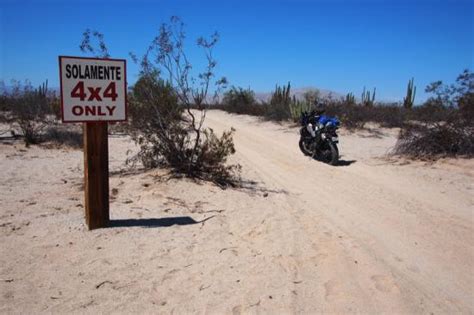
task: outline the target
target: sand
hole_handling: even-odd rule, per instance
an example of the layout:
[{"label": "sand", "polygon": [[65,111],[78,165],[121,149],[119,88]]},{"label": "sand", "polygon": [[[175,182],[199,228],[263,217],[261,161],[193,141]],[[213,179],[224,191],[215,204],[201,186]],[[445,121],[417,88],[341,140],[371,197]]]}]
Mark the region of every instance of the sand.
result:
[{"label": "sand", "polygon": [[128,137],[110,136],[110,160],[111,216],[114,227],[88,231],[84,224],[82,178],[83,157],[81,151],[68,149],[47,149],[36,146],[27,149],[19,142],[1,142],[0,147],[0,313],[198,313],[221,314],[259,313],[305,314],[322,313],[424,313],[474,313],[474,160],[444,159],[434,163],[409,161],[389,158],[385,155],[395,143],[397,130],[379,128],[353,133],[342,130],[340,148],[342,166],[334,167],[322,164],[302,155],[297,147],[298,129],[287,124],[263,123],[252,117],[231,115],[220,111],[209,111],[207,124],[219,132],[232,126],[237,130],[234,137],[237,153],[230,161],[243,165],[242,178],[258,183],[247,189],[223,189],[207,183],[198,183],[185,179],[169,179],[164,170],[124,172],[128,150],[137,150]]}]

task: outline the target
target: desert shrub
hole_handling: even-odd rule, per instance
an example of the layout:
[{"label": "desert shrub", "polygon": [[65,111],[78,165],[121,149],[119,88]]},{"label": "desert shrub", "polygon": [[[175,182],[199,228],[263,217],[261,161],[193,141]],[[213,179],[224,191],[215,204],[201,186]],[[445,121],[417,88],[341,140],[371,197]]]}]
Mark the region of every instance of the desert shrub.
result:
[{"label": "desert shrub", "polygon": [[27,81],[23,86],[18,81],[14,81],[13,89],[11,93],[4,94],[4,101],[7,112],[3,116],[3,120],[11,125],[13,129],[20,128],[25,144],[27,145],[39,143],[46,128],[51,125],[52,121],[51,116],[51,108],[49,103],[49,99],[47,95],[47,82],[34,91],[32,87]]},{"label": "desert shrub", "polygon": [[379,124],[383,127],[390,128],[402,127],[405,123],[407,114],[410,110],[404,107],[394,104],[380,104],[367,110],[368,112],[368,119]]},{"label": "desert shrub", "polygon": [[49,98],[50,109],[51,111],[54,115],[57,120],[60,120],[61,118],[61,106],[60,99],[53,94]]},{"label": "desert shrub", "polygon": [[[35,90],[27,80],[23,85],[18,81],[12,81],[12,91],[8,92],[4,89],[0,99],[2,106],[0,113],[0,122],[8,124],[12,135],[22,137],[26,145],[37,144],[47,142],[56,146],[64,146],[76,148],[82,147],[82,131],[74,125],[58,125],[55,120],[61,114],[54,111],[60,110],[59,99],[53,92],[49,92],[47,88],[47,81]],[[17,134],[16,130],[20,130],[22,134]]]},{"label": "desert shrub", "polygon": [[[190,129],[193,118],[187,115],[186,107],[180,104],[176,92],[172,86],[158,77],[146,75],[140,78],[132,89],[129,110],[130,118],[129,127],[132,138],[140,147],[138,154],[130,159],[129,162],[140,161],[145,168],[154,168],[162,166],[169,167],[179,174],[214,182],[219,185],[235,184],[235,176],[240,166],[226,164],[228,156],[235,153],[232,137],[233,131],[224,132],[221,138],[217,137],[212,129],[201,129],[200,138],[196,143],[195,129]],[[204,115],[205,111],[197,111],[192,115]]]},{"label": "desert shrub", "polygon": [[0,80],[0,120],[2,116],[1,113],[8,111],[9,109],[7,101],[8,95],[5,85],[4,81],[2,80]]},{"label": "desert shrub", "polygon": [[439,122],[446,121],[447,117],[452,116],[457,110],[453,107],[445,107],[440,103],[432,99],[429,99],[423,104],[419,106],[415,106],[408,111],[407,112],[407,120],[412,121],[416,121],[428,124]]},{"label": "desert shrub", "polygon": [[64,146],[76,149],[81,149],[83,146],[83,133],[81,129],[76,126],[71,125],[63,126],[59,126],[55,125],[48,128],[45,133],[42,137],[42,141],[54,145],[52,146],[60,147]]},{"label": "desert shrub", "polygon": [[403,155],[415,158],[421,158],[436,159],[440,157],[451,156],[466,156],[470,157],[474,156],[474,121],[472,117],[473,108],[474,76],[469,70],[465,70],[457,79],[455,84],[448,86],[439,81],[431,83],[426,89],[426,91],[435,95],[429,98],[425,104],[417,110],[419,115],[417,123],[406,124],[400,132],[398,140],[394,150],[395,154]]},{"label": "desert shrub", "polygon": [[407,156],[414,158],[431,159],[442,157],[468,156],[470,157],[474,156],[474,127],[460,124],[454,121],[445,123],[438,123],[429,126],[425,125],[409,125],[401,130],[394,151],[395,154]]},{"label": "desert shrub", "polygon": [[157,74],[148,74],[142,76],[133,87],[129,99],[129,132],[135,142],[141,147],[138,155],[133,159],[142,161],[143,166],[147,168],[152,168],[164,165],[176,166],[187,159],[182,156],[188,133],[184,130],[180,124],[182,115],[184,108],[178,104],[178,98],[171,85],[160,79]]},{"label": "desert shrub", "polygon": [[[353,102],[352,98],[339,100],[325,100],[321,101],[321,108],[325,110],[326,115],[338,117],[341,121],[342,125],[350,130],[365,128],[366,123],[370,122],[374,122],[379,124],[383,127],[391,128],[403,126],[407,119],[415,116],[410,109],[406,109],[398,104],[389,104],[379,103],[370,106],[360,105]],[[294,121],[298,120],[301,111],[310,111],[314,106],[306,102],[297,100],[294,98],[290,98],[289,106],[290,110],[290,116]],[[283,108],[281,111],[283,114],[276,116],[281,118],[273,120],[282,120],[285,115]],[[272,107],[269,103],[266,109],[271,111]],[[268,118],[274,117],[267,113]]]},{"label": "desert shrub", "polygon": [[8,123],[9,121],[9,114],[7,98],[5,95],[0,95],[0,123]]},{"label": "desert shrub", "polygon": [[134,130],[139,130],[139,126],[146,126],[151,123],[159,115],[159,120],[168,121],[170,125],[179,121],[185,108],[178,103],[178,95],[169,82],[166,82],[160,78],[158,73],[148,73],[140,77],[132,89],[129,111],[131,118],[131,124],[135,127]]},{"label": "desert shrub", "polygon": [[326,115],[338,117],[341,121],[342,126],[350,130],[363,128],[368,119],[366,115],[367,108],[365,107],[356,105],[352,103],[341,102],[335,101],[327,102],[324,107]]},{"label": "desert shrub", "polygon": [[231,113],[252,115],[255,116],[262,116],[266,108],[260,104],[258,104],[255,98],[255,93],[250,89],[243,90],[245,89],[238,87],[232,86],[231,89],[225,92],[221,103],[220,108],[226,111]]},{"label": "desert shrub", "polygon": [[460,113],[463,119],[472,123],[474,122],[474,74],[466,69],[458,77],[456,81],[457,85],[454,87],[455,91],[455,96]]},{"label": "desert shrub", "polygon": [[[132,138],[140,147],[139,153],[128,161],[131,162],[140,161],[146,169],[162,166],[170,167],[175,173],[190,177],[211,181],[222,186],[237,184],[239,165],[227,165],[227,158],[235,152],[232,136],[233,130],[225,132],[219,138],[212,129],[203,127],[208,107],[208,89],[211,83],[217,84],[217,90],[226,83],[225,79],[214,80],[214,70],[216,63],[212,56],[212,50],[218,40],[218,35],[214,34],[209,40],[202,38],[198,39],[198,44],[205,52],[208,63],[204,71],[196,78],[192,78],[190,72],[191,66],[183,48],[184,38],[183,24],[178,18],[173,17],[170,24],[163,24],[158,34],[141,60],[141,75],[132,90],[130,101],[130,131]],[[150,55],[155,57],[150,61]],[[161,73],[165,73],[162,79]]]},{"label": "desert shrub", "polygon": [[459,113],[463,119],[470,122],[474,122],[474,93],[469,93],[469,95],[466,95],[466,98],[461,99],[459,105]]}]

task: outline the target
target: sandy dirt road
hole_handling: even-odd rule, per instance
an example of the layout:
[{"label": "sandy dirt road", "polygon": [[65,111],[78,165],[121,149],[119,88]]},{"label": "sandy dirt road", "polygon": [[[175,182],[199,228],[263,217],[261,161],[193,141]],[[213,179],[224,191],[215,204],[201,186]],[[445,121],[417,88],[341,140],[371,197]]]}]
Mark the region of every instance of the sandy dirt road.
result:
[{"label": "sandy dirt road", "polygon": [[470,314],[474,312],[474,164],[472,160],[445,160],[434,163],[390,161],[383,157],[394,144],[396,131],[379,129],[351,134],[342,131],[340,147],[342,166],[333,167],[319,163],[302,155],[297,147],[298,129],[259,120],[251,117],[231,115],[220,111],[209,111],[206,124],[218,132],[234,126],[236,153],[230,161],[242,164],[244,179],[258,183],[250,189],[224,190],[208,184],[197,184],[187,180],[163,180],[159,171],[140,173],[121,173],[126,152],[134,147],[127,138],[111,138],[111,214],[115,227],[89,232],[84,228],[82,203],[82,152],[66,150],[19,149],[19,145],[2,145],[0,171],[5,176],[0,186],[1,231],[0,313],[48,312],[191,313],[227,314],[252,313],[292,314],[337,313]]},{"label": "sandy dirt road", "polygon": [[[294,298],[294,310],[300,312],[338,312],[401,313],[441,312],[445,313],[472,312],[474,300],[474,235],[473,226],[474,202],[472,170],[465,168],[465,177],[449,172],[449,168],[435,175],[429,173],[428,166],[416,165],[396,166],[373,158],[383,155],[394,139],[380,135],[365,135],[374,142],[379,142],[381,146],[365,145],[363,136],[347,145],[341,136],[340,150],[344,166],[334,167],[315,162],[299,153],[293,129],[280,128],[267,122],[266,128],[254,124],[252,118],[233,116],[230,124],[227,114],[213,112],[207,122],[218,130],[231,126],[237,130],[235,140],[239,160],[246,168],[254,170],[259,178],[273,189],[283,191],[281,207],[276,209],[284,225],[274,231],[274,247],[284,237],[291,245],[287,252],[282,248],[282,260],[293,273],[294,283],[304,280],[296,286],[299,292]],[[364,152],[365,148],[374,152]]]}]

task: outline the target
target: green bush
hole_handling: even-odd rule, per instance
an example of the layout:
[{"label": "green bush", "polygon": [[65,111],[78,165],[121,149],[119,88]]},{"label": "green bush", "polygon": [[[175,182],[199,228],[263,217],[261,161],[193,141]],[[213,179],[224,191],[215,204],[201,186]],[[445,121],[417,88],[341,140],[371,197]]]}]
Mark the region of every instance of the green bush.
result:
[{"label": "green bush", "polygon": [[225,92],[219,108],[231,113],[252,115],[255,116],[263,116],[265,108],[260,104],[258,104],[255,98],[255,94],[252,90],[248,89],[244,90],[243,88],[239,87],[232,86],[231,89]]}]

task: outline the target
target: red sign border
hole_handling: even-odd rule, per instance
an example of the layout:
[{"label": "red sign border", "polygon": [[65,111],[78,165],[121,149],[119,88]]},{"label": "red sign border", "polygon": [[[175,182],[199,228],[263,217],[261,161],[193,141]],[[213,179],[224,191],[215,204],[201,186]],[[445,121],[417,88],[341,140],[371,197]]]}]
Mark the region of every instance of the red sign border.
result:
[{"label": "red sign border", "polygon": [[[128,107],[127,90],[126,59],[99,58],[93,57],[88,57],[66,56],[58,56],[59,66],[60,85],[61,111],[61,119],[62,123],[105,123],[112,122],[110,123],[119,122],[124,122],[128,121]],[[90,60],[113,61],[117,61],[124,62],[124,82],[125,104],[125,118],[122,120],[83,120],[65,121],[64,118],[63,92],[62,81],[62,59],[64,58],[73,59]]]}]

